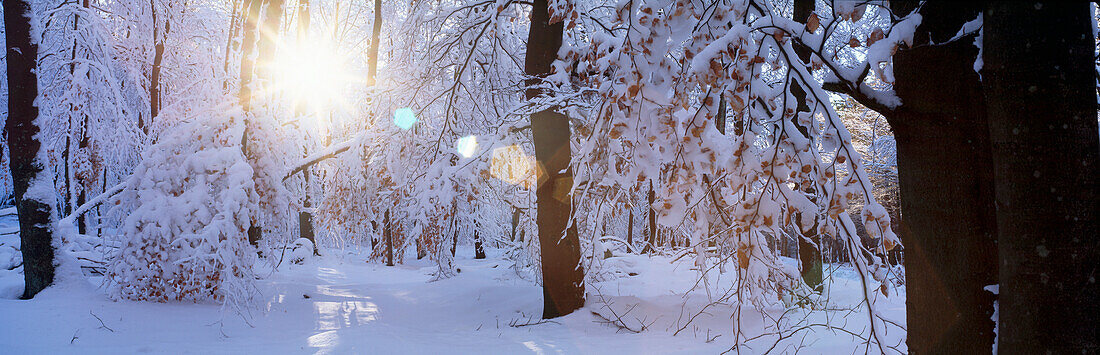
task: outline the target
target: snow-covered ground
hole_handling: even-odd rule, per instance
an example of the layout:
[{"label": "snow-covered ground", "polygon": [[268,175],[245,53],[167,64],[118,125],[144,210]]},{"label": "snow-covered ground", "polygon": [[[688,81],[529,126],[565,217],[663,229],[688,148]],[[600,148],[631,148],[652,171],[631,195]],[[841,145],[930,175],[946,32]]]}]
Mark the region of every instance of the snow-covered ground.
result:
[{"label": "snow-covered ground", "polygon": [[[213,304],[112,301],[98,287],[98,279],[61,280],[31,300],[0,299],[0,353],[10,353],[500,353],[720,353],[733,347],[735,326],[741,326],[742,352],[862,353],[879,351],[846,331],[868,337],[868,315],[863,307],[849,311],[860,302],[858,277],[850,270],[839,268],[827,293],[829,311],[808,311],[797,307],[787,312],[778,307],[761,314],[751,306],[742,307],[740,317],[731,317],[737,309],[729,304],[710,305],[704,313],[687,322],[710,301],[702,288],[684,295],[697,281],[699,272],[688,269],[692,262],[672,263],[669,258],[627,255],[604,260],[605,281],[589,284],[587,307],[566,317],[538,324],[542,308],[541,287],[518,275],[497,250],[491,250],[489,259],[473,260],[471,247],[460,248],[457,264],[462,271],[454,278],[431,282],[436,267],[426,259],[392,267],[364,261],[365,252],[328,250],[326,256],[298,265],[283,265],[276,273],[262,272],[259,284],[264,298],[256,310],[244,317]],[[0,297],[16,298],[22,290],[21,269],[2,264],[19,243],[12,233],[0,235]],[[904,292],[878,302],[889,318],[904,325]],[[886,334],[887,342],[904,352],[904,331],[891,325]],[[631,329],[646,329],[639,334],[607,323],[603,318],[620,319]],[[10,219],[0,220],[0,234],[12,229]],[[828,324],[839,329],[818,325],[792,332],[809,324]],[[783,334],[758,335],[775,332],[777,321]]]}]

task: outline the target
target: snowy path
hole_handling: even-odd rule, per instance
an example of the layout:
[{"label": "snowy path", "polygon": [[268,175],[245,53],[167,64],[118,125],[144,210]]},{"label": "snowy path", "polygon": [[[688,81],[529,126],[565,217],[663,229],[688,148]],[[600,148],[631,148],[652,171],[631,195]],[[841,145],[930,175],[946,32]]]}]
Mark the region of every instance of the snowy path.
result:
[{"label": "snowy path", "polygon": [[70,281],[48,289],[32,301],[0,300],[0,349],[5,353],[54,353],[58,352],[111,353],[519,353],[693,352],[718,352],[724,348],[685,336],[673,338],[661,331],[642,334],[616,333],[616,329],[599,323],[586,309],[552,323],[515,328],[508,325],[541,316],[541,288],[515,276],[503,260],[459,260],[463,273],[451,279],[429,283],[430,265],[390,267],[326,258],[309,265],[286,267],[263,282],[266,312],[253,315],[251,327],[233,313],[222,316],[217,305],[159,304],[109,300],[91,284]]}]

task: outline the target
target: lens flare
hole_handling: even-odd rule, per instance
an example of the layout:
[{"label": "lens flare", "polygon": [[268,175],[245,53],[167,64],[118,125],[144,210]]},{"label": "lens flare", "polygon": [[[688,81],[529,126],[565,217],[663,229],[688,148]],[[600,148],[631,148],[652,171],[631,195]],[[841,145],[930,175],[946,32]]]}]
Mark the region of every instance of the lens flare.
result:
[{"label": "lens flare", "polygon": [[513,185],[519,185],[528,189],[533,188],[536,181],[535,170],[535,157],[526,154],[522,147],[518,145],[512,145],[504,147],[500,147],[493,150],[491,157],[490,174],[496,178]]},{"label": "lens flare", "polygon": [[468,158],[472,156],[476,153],[477,146],[477,142],[476,137],[471,135],[458,139],[455,146],[458,153],[464,157]]},{"label": "lens flare", "polygon": [[401,108],[394,111],[394,124],[403,130],[410,130],[417,120],[413,111],[411,108]]}]

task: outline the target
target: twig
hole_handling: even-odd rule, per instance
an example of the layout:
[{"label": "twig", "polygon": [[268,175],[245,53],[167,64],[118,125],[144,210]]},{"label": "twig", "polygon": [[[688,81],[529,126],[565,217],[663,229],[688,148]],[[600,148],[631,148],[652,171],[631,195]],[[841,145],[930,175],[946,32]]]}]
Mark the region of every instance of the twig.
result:
[{"label": "twig", "polygon": [[88,312],[99,321],[101,325],[98,329],[103,328],[101,329],[106,329],[112,332],[116,332],[114,330],[107,326],[105,324],[102,319],[90,311]]},{"label": "twig", "polygon": [[537,321],[533,321],[533,317],[528,319],[528,321],[524,323],[518,323],[519,318],[513,319],[509,324],[510,328],[511,327],[517,328],[522,327],[550,323],[561,325],[562,324],[554,320],[546,319],[541,319]]}]

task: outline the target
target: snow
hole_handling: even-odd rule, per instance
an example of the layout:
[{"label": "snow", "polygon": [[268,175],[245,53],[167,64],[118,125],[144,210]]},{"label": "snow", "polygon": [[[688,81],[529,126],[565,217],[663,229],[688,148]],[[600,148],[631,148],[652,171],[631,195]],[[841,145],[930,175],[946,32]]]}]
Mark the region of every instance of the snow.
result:
[{"label": "snow", "polygon": [[[0,208],[0,299],[17,299],[22,295],[24,288],[24,281],[22,273],[22,257],[20,250],[19,227],[15,207]],[[0,320],[0,326],[4,322]]]},{"label": "snow", "polygon": [[314,244],[309,239],[303,238],[298,238],[293,244],[289,251],[287,257],[291,263],[298,264],[304,264],[310,260],[314,253]]},{"label": "snow", "polygon": [[[994,323],[994,341],[992,347],[992,353],[997,355],[998,351],[999,325],[999,305],[998,300],[995,299],[993,303],[994,312],[991,316],[991,319]],[[999,284],[985,286],[984,290],[989,292],[996,296],[999,296]]]},{"label": "snow", "polygon": [[[797,323],[824,322],[858,333],[866,333],[866,313],[810,311],[795,307],[782,319],[783,308],[766,309],[766,316],[750,306],[734,307],[729,302],[708,306],[710,294],[695,287],[698,276],[690,261],[674,262],[668,257],[618,253],[604,261],[605,281],[589,283],[586,308],[550,322],[539,323],[542,307],[542,288],[517,274],[500,250],[488,249],[489,259],[474,260],[472,247],[460,246],[456,264],[460,271],[456,277],[433,281],[437,266],[427,258],[392,267],[370,262],[367,249],[329,250],[301,265],[284,263],[277,271],[257,266],[258,286],[263,295],[261,309],[239,316],[213,303],[112,301],[99,286],[103,278],[64,279],[28,301],[0,299],[0,347],[9,353],[302,353],[506,353],[529,352],[602,353],[715,353],[729,349],[733,343],[734,312],[741,311],[742,339],[774,331],[775,324],[766,317],[777,317],[785,329]],[[845,333],[816,327],[774,345],[783,352],[793,351],[801,343],[807,347],[800,350],[816,353],[850,353],[863,348],[862,341]],[[858,276],[850,267],[829,267],[834,280],[820,297],[829,309],[853,309],[861,300]],[[7,296],[23,288],[20,270],[0,270],[0,295]],[[904,323],[904,290],[898,290],[900,296],[877,300],[887,316]],[[612,310],[623,319],[627,327],[645,328],[639,335],[610,325],[592,312],[614,319]],[[776,335],[751,340],[743,350],[756,353],[771,347]],[[904,332],[889,330],[888,341],[904,350]],[[17,239],[7,235],[0,236],[0,249],[18,246]],[[733,279],[728,273],[708,280],[717,285],[732,285]],[[12,224],[11,217],[0,220],[0,229],[7,230]],[[686,322],[706,306],[706,312]]]}]

